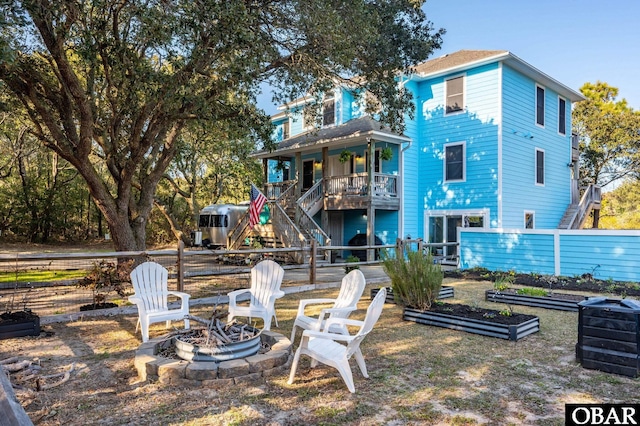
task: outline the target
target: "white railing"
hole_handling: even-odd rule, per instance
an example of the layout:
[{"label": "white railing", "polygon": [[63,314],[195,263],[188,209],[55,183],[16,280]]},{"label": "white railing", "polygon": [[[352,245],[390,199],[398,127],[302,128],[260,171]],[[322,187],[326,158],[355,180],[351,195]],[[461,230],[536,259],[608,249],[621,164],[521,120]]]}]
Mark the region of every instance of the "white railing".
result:
[{"label": "white railing", "polygon": [[291,188],[295,186],[297,180],[286,180],[288,181],[266,183],[264,189],[265,187],[265,195],[269,200],[273,200],[278,199],[287,191]]},{"label": "white railing", "polygon": [[358,173],[360,174],[355,174],[340,176],[334,176],[325,178],[325,188],[326,194],[331,196],[338,195],[368,195],[368,180],[369,178],[367,173]]}]

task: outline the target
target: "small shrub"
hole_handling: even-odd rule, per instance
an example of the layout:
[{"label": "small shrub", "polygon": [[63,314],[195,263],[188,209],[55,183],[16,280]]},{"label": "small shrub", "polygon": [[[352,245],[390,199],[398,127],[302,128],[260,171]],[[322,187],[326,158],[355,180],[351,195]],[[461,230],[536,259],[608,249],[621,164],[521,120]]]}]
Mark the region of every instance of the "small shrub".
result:
[{"label": "small shrub", "polygon": [[349,263],[356,263],[361,261],[358,257],[351,255],[349,255],[346,259],[345,261],[347,265],[344,268],[346,274],[347,272],[347,274],[353,270],[358,269],[360,269],[358,265],[349,265]]},{"label": "small shrub", "polygon": [[516,293],[520,295],[537,296],[547,296],[548,294],[547,290],[542,288],[521,288],[516,291]]},{"label": "small shrub", "polygon": [[432,255],[428,252],[427,256],[420,252],[408,250],[406,254],[398,248],[393,257],[387,252],[382,252],[383,266],[384,270],[391,279],[394,297],[399,304],[421,310],[428,310],[437,297],[441,288],[444,275],[440,265],[434,263]]},{"label": "small shrub", "polygon": [[497,277],[494,282],[494,289],[497,291],[504,291],[514,284],[514,276],[504,274]]},{"label": "small shrub", "polygon": [[86,288],[91,290],[93,294],[93,302],[94,306],[105,303],[108,294],[112,292],[116,293],[121,297],[126,297],[126,286],[131,283],[130,276],[134,260],[130,259],[125,261],[118,262],[117,267],[115,263],[103,260],[94,263],[88,275],[76,283],[78,287]]}]

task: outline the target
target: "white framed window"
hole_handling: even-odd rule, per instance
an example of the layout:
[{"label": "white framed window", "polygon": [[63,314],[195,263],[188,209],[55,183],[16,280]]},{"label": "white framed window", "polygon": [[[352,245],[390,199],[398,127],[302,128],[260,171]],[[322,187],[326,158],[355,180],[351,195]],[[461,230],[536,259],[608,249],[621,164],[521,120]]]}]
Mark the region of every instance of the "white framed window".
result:
[{"label": "white framed window", "polygon": [[464,111],[464,100],[465,102],[464,90],[465,80],[463,75],[445,80],[445,115],[458,113]]},{"label": "white framed window", "polygon": [[535,229],[535,212],[533,211],[525,211],[524,214],[524,228],[527,229]]},{"label": "white framed window", "polygon": [[566,101],[563,97],[558,97],[558,133],[561,135],[566,135]]},{"label": "white framed window", "polygon": [[482,209],[480,210],[430,210],[425,212],[425,239],[428,243],[437,244],[431,249],[433,255],[443,255],[449,257],[458,255],[457,238],[457,227],[469,228],[473,227],[482,228],[488,228],[490,209]]},{"label": "white framed window", "polygon": [[535,96],[536,102],[536,112],[535,110],[536,118],[536,125],[543,127],[545,126],[545,88],[539,85],[536,85],[536,92]]},{"label": "white framed window", "polygon": [[288,119],[282,123],[282,140],[285,140],[289,138],[290,136],[290,120]]},{"label": "white framed window", "polygon": [[466,159],[466,142],[457,142],[459,143],[444,144],[444,182],[461,182],[466,180],[466,169],[465,165]]},{"label": "white framed window", "polygon": [[545,153],[543,149],[536,148],[535,153],[535,183],[540,186],[544,186],[545,182]]},{"label": "white framed window", "polygon": [[334,125],[336,124],[336,107],[335,98],[332,93],[330,96],[325,97],[323,102],[322,115],[323,113],[322,122],[323,127]]}]

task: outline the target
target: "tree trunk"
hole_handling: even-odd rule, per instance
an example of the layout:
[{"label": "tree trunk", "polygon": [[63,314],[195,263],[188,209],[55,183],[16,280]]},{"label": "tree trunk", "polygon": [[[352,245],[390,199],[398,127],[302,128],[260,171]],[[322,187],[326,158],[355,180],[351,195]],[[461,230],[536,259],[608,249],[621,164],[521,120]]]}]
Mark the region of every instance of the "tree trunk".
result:
[{"label": "tree trunk", "polygon": [[594,209],[593,212],[593,222],[592,227],[593,229],[597,229],[599,227],[600,209]]},{"label": "tree trunk", "polygon": [[157,202],[153,203],[163,215],[169,224],[172,232],[176,239],[176,240],[183,241],[185,245],[190,246],[194,243],[190,240],[190,236],[187,236],[180,228],[177,222],[173,216],[168,210],[165,206]]}]

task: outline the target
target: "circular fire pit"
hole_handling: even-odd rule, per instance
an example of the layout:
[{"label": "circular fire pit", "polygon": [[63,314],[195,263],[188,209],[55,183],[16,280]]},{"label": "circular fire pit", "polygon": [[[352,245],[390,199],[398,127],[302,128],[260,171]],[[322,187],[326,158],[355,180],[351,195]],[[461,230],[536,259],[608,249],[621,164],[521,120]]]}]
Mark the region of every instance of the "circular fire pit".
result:
[{"label": "circular fire pit", "polygon": [[204,339],[200,337],[200,343],[194,343],[193,340],[179,335],[174,337],[173,340],[177,356],[185,360],[192,361],[219,362],[251,356],[257,354],[261,347],[260,330],[248,327],[253,335],[253,337],[243,340],[229,342],[221,346],[213,345],[206,345],[202,340]]},{"label": "circular fire pit", "polygon": [[221,387],[258,380],[265,377],[288,373],[292,358],[292,345],[290,340],[281,334],[270,331],[262,330],[256,339],[260,347],[267,348],[266,352],[217,362],[170,358],[160,355],[173,345],[173,338],[169,336],[158,337],[142,344],[136,351],[134,363],[140,378],[145,381],[156,381],[165,384],[192,386]]}]

